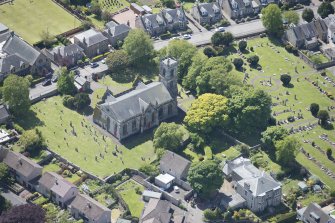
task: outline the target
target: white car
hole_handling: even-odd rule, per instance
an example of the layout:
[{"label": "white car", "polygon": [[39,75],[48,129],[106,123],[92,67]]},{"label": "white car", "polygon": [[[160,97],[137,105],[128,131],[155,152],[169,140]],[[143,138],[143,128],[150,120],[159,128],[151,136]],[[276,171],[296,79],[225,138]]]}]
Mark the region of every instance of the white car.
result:
[{"label": "white car", "polygon": [[217,32],[224,32],[225,31],[224,27],[218,27],[214,30]]},{"label": "white car", "polygon": [[183,37],[183,39],[188,40],[186,39],[191,39],[191,35],[189,34],[184,34]]},{"label": "white car", "polygon": [[172,36],[172,40],[179,39],[179,37],[177,36],[173,37]]},{"label": "white car", "polygon": [[104,58],[101,62],[103,63],[101,64],[105,64],[106,62],[106,60]]},{"label": "white car", "polygon": [[180,190],[178,186],[174,186],[174,190],[176,193],[180,193]]}]

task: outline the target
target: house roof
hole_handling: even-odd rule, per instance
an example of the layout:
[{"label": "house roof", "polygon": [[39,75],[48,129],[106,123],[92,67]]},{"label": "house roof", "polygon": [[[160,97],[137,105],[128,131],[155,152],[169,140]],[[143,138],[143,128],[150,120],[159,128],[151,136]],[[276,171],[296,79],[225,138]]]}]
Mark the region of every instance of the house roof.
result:
[{"label": "house roof", "polygon": [[28,64],[28,62],[16,54],[12,54],[7,56],[2,59],[0,59],[0,73],[5,73],[11,72],[13,68],[18,68],[26,64]]},{"label": "house roof", "polygon": [[41,53],[33,47],[14,34],[11,34],[11,35],[7,40],[2,49],[5,52],[9,55],[13,55],[14,54],[20,57],[31,65],[33,65],[38,57],[39,57]]},{"label": "house roof", "polygon": [[153,198],[160,199],[162,195],[162,193],[154,192],[155,191],[144,190],[142,194],[143,197],[148,197]]},{"label": "house roof", "polygon": [[160,174],[154,178],[161,182],[165,184],[169,184],[171,182],[175,179],[175,177],[169,174],[165,173],[166,174]]},{"label": "house roof", "polygon": [[81,86],[83,86],[87,81],[85,78],[79,75],[77,75],[74,77],[74,81]]},{"label": "house roof", "polygon": [[250,186],[250,190],[254,196],[260,196],[265,195],[266,192],[273,190],[280,187],[281,185],[280,183],[276,181],[271,177],[265,173],[263,173],[263,175],[251,178],[245,179],[243,179],[237,182],[239,184],[243,187],[246,183],[247,184]]},{"label": "house roof", "polygon": [[39,180],[39,184],[42,185],[48,189],[61,197],[64,197],[72,188],[76,188],[76,186],[63,178],[63,177],[53,172],[45,172]]},{"label": "house roof", "polygon": [[186,15],[185,14],[182,8],[171,9],[167,8],[165,9],[163,9],[163,14],[165,18],[167,23],[185,22],[187,21]]},{"label": "house roof", "polygon": [[158,28],[162,26],[165,26],[166,24],[165,20],[162,13],[160,12],[161,13],[153,14],[146,14],[141,17],[143,22],[146,29],[153,29]]},{"label": "house roof", "polygon": [[131,28],[128,26],[124,24],[118,24],[120,25],[116,25],[112,27],[105,29],[105,32],[113,36],[118,36],[124,33],[125,33],[129,32]]},{"label": "house roof", "polygon": [[149,201],[143,212],[141,219],[141,222],[144,223],[154,222],[161,223],[169,223],[172,215],[170,212],[171,205],[168,201],[164,200],[154,199],[153,198],[149,200]]},{"label": "house roof", "polygon": [[105,27],[108,28],[106,29],[111,28],[118,25],[116,22],[112,21],[111,21],[107,23],[106,22]]},{"label": "house roof", "polygon": [[0,119],[6,119],[10,116],[8,111],[6,107],[2,104],[0,106]]},{"label": "house roof", "polygon": [[299,213],[302,214],[304,221],[313,222],[324,223],[328,223],[331,217],[325,212],[322,209],[318,204],[314,203],[310,203],[304,211],[302,210],[303,211],[298,210]]},{"label": "house roof", "polygon": [[75,35],[75,39],[76,38],[81,42],[86,42],[87,46],[91,46],[103,41],[108,40],[108,38],[104,36],[101,32],[97,32],[97,31],[93,29],[90,29],[86,31],[79,34]]},{"label": "house roof", "polygon": [[35,170],[42,172],[42,167],[28,158],[21,154],[13,151],[9,151],[3,161],[4,163],[21,175],[25,177],[29,177]]},{"label": "house roof", "polygon": [[162,82],[153,82],[146,85],[141,83],[133,90],[121,96],[114,98],[115,97],[107,98],[104,103],[99,105],[100,109],[106,113],[110,116],[119,121],[124,121],[130,118],[141,114],[147,109],[151,106],[155,106],[158,104],[162,104],[173,100],[169,92]]},{"label": "house roof", "polygon": [[96,221],[100,219],[102,214],[103,215],[106,212],[111,212],[111,210],[101,204],[92,198],[86,195],[82,194],[78,194],[72,202],[71,204],[71,208],[73,208],[84,214],[85,216],[86,217],[92,221]]},{"label": "house roof", "polygon": [[62,46],[58,46],[54,48],[53,48],[51,53],[59,54],[64,57],[65,56],[76,55],[74,54],[82,53],[83,51],[83,49],[76,44],[70,44],[72,45]]},{"label": "house roof", "polygon": [[173,59],[169,57],[167,58],[162,60],[162,63],[168,66],[172,66],[176,64],[177,62],[178,61]]},{"label": "house roof", "polygon": [[199,15],[202,17],[215,17],[216,14],[220,14],[221,12],[220,8],[217,2],[212,2],[210,3],[200,3],[193,6],[193,7],[197,7],[198,12],[199,10]]},{"label": "house roof", "polygon": [[0,33],[6,32],[10,29],[8,27],[1,23],[0,24]]},{"label": "house roof", "polygon": [[177,177],[179,177],[186,171],[190,168],[191,162],[177,154],[167,150],[164,154],[160,161],[160,169],[169,169],[169,172],[173,175]]}]

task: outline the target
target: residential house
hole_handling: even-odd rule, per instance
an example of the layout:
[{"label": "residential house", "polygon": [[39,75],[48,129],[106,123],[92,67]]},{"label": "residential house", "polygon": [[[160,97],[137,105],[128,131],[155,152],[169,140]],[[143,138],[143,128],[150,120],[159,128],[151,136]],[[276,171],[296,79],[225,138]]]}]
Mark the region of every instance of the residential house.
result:
[{"label": "residential house", "polygon": [[206,24],[210,25],[214,24],[218,22],[222,19],[222,13],[219,4],[216,2],[211,2],[209,3],[197,3],[193,6],[191,10],[191,14],[197,22],[198,22],[202,25],[206,25]]},{"label": "residential house", "polygon": [[154,181],[156,186],[157,186],[163,189],[164,190],[168,190],[175,182],[175,177],[167,173],[163,173],[165,174],[159,174],[159,175],[155,177]]},{"label": "residential house", "polygon": [[10,115],[5,105],[1,104],[0,107],[0,124],[6,124],[9,119],[10,119]]},{"label": "residential house", "polygon": [[85,78],[79,75],[76,75],[74,78],[74,83],[79,93],[80,92],[86,92],[90,90],[90,82]]},{"label": "residential house", "polygon": [[297,211],[297,220],[301,221],[305,223],[335,223],[335,219],[330,216],[328,212],[327,214],[318,204],[314,203],[310,203],[307,207],[302,208]]},{"label": "residential house", "polygon": [[145,11],[142,7],[135,3],[131,3],[130,5],[130,9],[135,13],[139,15],[144,15],[145,13]]},{"label": "residential house", "polygon": [[103,35],[102,33],[97,31],[93,29],[90,29],[86,31],[81,33],[74,36],[74,43],[81,47],[84,51],[85,55],[90,58],[91,58],[109,51],[109,46],[108,38]]},{"label": "residential house", "polygon": [[111,210],[102,205],[98,202],[92,198],[86,195],[82,194],[78,194],[72,202],[70,206],[70,210],[73,217],[77,219],[83,219],[85,223],[111,223]]},{"label": "residential house", "polygon": [[93,121],[104,129],[105,129],[119,140],[125,139],[125,138],[137,133],[141,133],[146,130],[159,125],[160,122],[176,115],[178,111],[176,98],[178,93],[177,84],[177,68],[178,64],[176,60],[168,58],[161,61],[160,68],[159,82],[153,82],[146,84],[140,82],[137,86],[131,90],[114,97],[108,89],[94,110]]},{"label": "residential house", "polygon": [[49,51],[49,50],[46,49],[42,50],[45,55],[50,59],[60,66],[65,66],[68,68],[72,68],[70,67],[76,66],[78,61],[83,59],[84,55],[84,50],[76,44],[70,44],[72,45],[64,46],[58,46]]},{"label": "residential house", "polygon": [[259,212],[264,211],[267,207],[272,206],[278,206],[281,202],[282,193],[281,184],[275,180],[268,174],[259,170],[252,164],[250,160],[242,157],[239,157],[235,159],[230,161],[226,161],[223,168],[223,172],[226,179],[230,180],[233,184],[237,193],[245,200],[245,206],[254,212]]},{"label": "residential house", "polygon": [[135,26],[138,28],[144,29],[149,35],[154,36],[158,36],[167,32],[168,31],[172,32],[174,31],[183,30],[187,28],[187,18],[183,9],[181,8],[171,9],[167,8],[156,14],[146,14],[142,16],[137,17],[135,22]]},{"label": "residential house", "polygon": [[5,32],[0,35],[0,81],[10,74],[24,75],[29,73],[32,74],[43,75],[47,74],[50,70],[51,64],[50,60],[43,54],[16,35],[12,32]]},{"label": "residential house", "polygon": [[69,205],[70,201],[78,194],[78,188],[73,184],[64,179],[64,178],[56,173],[52,172],[45,172],[39,180],[38,192],[49,198],[60,206],[60,207],[65,208]]},{"label": "residential house", "polygon": [[108,26],[106,24],[106,28],[103,32],[104,35],[108,38],[109,42],[113,47],[118,46],[118,42],[123,42],[124,40],[127,36],[131,28],[128,26],[124,24],[118,24],[112,25],[112,23],[109,23]]},{"label": "residential house", "polygon": [[262,3],[257,0],[223,0],[223,10],[225,10],[228,15],[233,19],[237,19],[247,17],[251,17],[256,15],[261,12],[260,11],[262,6],[261,4]]},{"label": "residential house", "polygon": [[176,206],[170,203],[169,201],[151,198],[145,207],[143,211],[139,222],[142,223],[151,223],[149,222],[158,223],[182,223],[184,222],[186,217],[186,213],[182,210]]},{"label": "residential house", "polygon": [[33,161],[21,154],[13,151],[8,151],[7,149],[6,153],[7,153],[3,160],[3,161],[9,168],[14,177],[17,181],[17,182],[31,190],[34,190],[36,186],[36,180],[41,176],[43,168],[39,165]]},{"label": "residential house", "polygon": [[315,20],[309,23],[300,25],[287,30],[285,34],[284,38],[294,46],[298,48],[302,48],[310,50],[313,50],[319,47],[319,40],[324,42],[328,42],[327,38],[328,34],[328,29],[325,22],[320,19]]},{"label": "residential house", "polygon": [[159,168],[161,173],[167,173],[177,178],[182,180],[186,180],[191,163],[191,162],[177,154],[173,152],[167,150],[162,157],[160,161],[160,164]]}]

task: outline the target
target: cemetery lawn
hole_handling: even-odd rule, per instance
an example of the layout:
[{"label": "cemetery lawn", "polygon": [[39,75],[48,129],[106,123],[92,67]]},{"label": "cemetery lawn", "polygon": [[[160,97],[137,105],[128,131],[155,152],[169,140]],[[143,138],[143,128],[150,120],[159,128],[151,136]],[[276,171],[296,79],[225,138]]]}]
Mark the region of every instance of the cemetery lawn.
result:
[{"label": "cemetery lawn", "polygon": [[106,10],[112,13],[115,12],[116,12],[129,6],[130,4],[125,0],[100,0],[100,5],[101,5],[103,10]]},{"label": "cemetery lawn", "polygon": [[142,198],[141,194],[136,193],[136,188],[140,188],[138,189],[141,193],[144,191],[144,187],[133,180],[130,179],[116,188],[116,189],[127,204],[129,207],[132,216],[138,217],[139,218],[144,207],[144,201],[143,203]]},{"label": "cemetery lawn", "polygon": [[11,4],[7,3],[0,6],[0,21],[14,31],[26,41],[33,44],[41,40],[41,35],[42,31],[48,30],[52,36],[61,34],[72,29],[81,26],[81,21],[80,21],[72,15],[57,5],[57,4],[50,0],[16,0]]},{"label": "cemetery lawn", "polygon": [[[69,161],[77,165],[86,171],[103,178],[118,172],[126,168],[138,168],[145,163],[149,163],[155,159],[153,144],[151,140],[152,136],[152,132],[147,132],[143,134],[132,137],[123,143],[125,145],[118,145],[118,151],[123,151],[116,153],[117,157],[111,153],[115,150],[115,141],[108,137],[103,137],[102,133],[97,130],[88,119],[76,112],[66,108],[62,104],[62,100],[60,96],[56,96],[40,102],[31,107],[31,112],[17,122],[25,129],[30,129],[37,127],[42,133],[45,139],[47,145],[50,149]],[[76,136],[72,132],[71,121],[74,129]],[[144,162],[141,157],[145,158]]]},{"label": "cemetery lawn", "polygon": [[[279,121],[285,121],[290,116],[297,116],[298,113],[302,114],[303,118],[292,122],[281,124],[289,130],[292,128],[297,129],[304,126],[317,123],[317,119],[313,117],[308,109],[311,103],[319,103],[320,109],[327,110],[329,106],[334,105],[334,102],[312,85],[312,81],[318,80],[321,88],[333,94],[335,90],[329,83],[325,82],[323,77],[316,71],[299,58],[287,52],[285,48],[276,43],[271,42],[268,38],[256,38],[248,40],[248,48],[252,46],[254,52],[249,51],[244,54],[247,58],[251,55],[258,55],[260,59],[259,63],[262,68],[262,72],[252,68],[247,64],[244,65],[249,76],[247,83],[264,90],[272,96],[272,102],[275,103],[272,108],[273,116]],[[307,143],[304,143],[303,140],[313,141],[325,151],[328,148],[334,148],[331,144],[319,138],[322,133],[327,134],[330,141],[335,142],[334,130],[327,130],[317,126],[311,130],[295,133],[296,137],[300,140],[302,147],[313,157],[334,173],[335,173],[335,164],[329,160],[326,155]],[[296,160],[303,166],[307,168],[311,173],[316,175],[326,184],[333,189],[335,189],[334,180],[323,171],[316,164],[301,153],[299,153]],[[285,73],[291,75],[292,79],[290,87],[283,87],[280,79],[280,75]],[[234,73],[243,79],[244,75],[243,73],[234,69]],[[227,58],[232,59],[238,57],[237,53],[231,53]],[[330,116],[335,116],[335,110],[330,110]],[[328,76],[334,79],[332,75],[327,73]],[[286,105],[282,102],[287,100]]]}]

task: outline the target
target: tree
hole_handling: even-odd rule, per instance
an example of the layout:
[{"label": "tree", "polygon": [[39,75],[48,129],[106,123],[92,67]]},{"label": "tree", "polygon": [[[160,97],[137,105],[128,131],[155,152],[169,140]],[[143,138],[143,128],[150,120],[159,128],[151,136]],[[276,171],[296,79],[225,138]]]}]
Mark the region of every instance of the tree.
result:
[{"label": "tree", "polygon": [[316,117],[319,111],[319,105],[316,103],[312,103],[310,106],[310,110],[313,116]]},{"label": "tree", "polygon": [[158,175],[159,174],[159,170],[158,170],[157,166],[150,164],[144,164],[139,168],[139,172],[140,171],[146,174],[146,175],[154,177]]},{"label": "tree", "polygon": [[241,40],[240,42],[239,40],[238,46],[240,51],[242,52],[246,50],[247,46],[247,41],[243,40]]},{"label": "tree", "polygon": [[289,86],[291,80],[291,76],[287,74],[282,74],[280,77],[280,79],[282,82],[284,86]]},{"label": "tree", "polygon": [[114,73],[122,73],[125,69],[129,67],[130,64],[128,54],[123,50],[115,50],[108,55],[106,59],[106,64],[108,67],[109,71],[113,72]]},{"label": "tree", "polygon": [[203,51],[203,52],[206,56],[210,58],[211,57],[215,57],[216,55],[216,51],[211,47],[205,47]]},{"label": "tree", "polygon": [[86,107],[90,105],[91,101],[89,95],[86,93],[79,93],[75,95],[74,100],[74,107],[78,110],[84,109]]},{"label": "tree", "polygon": [[130,63],[134,64],[135,65],[143,65],[148,63],[153,57],[155,53],[154,54],[154,49],[152,40],[150,38],[147,33],[140,29],[134,29],[130,31],[128,35],[125,39],[123,46],[123,48],[128,55],[129,57]]},{"label": "tree", "polygon": [[213,46],[219,46],[223,44],[223,33],[221,32],[216,32],[212,35],[211,40],[211,42]]},{"label": "tree", "polygon": [[99,1],[98,0],[95,0],[91,1],[91,3],[90,11],[93,15],[94,13],[98,19],[101,19],[102,13],[102,12]]},{"label": "tree", "polygon": [[261,13],[262,15],[262,19],[261,17],[264,26],[270,34],[276,35],[279,36],[283,30],[282,16],[281,11],[277,4],[271,4],[266,7],[262,9]]},{"label": "tree", "polygon": [[288,24],[292,24],[297,25],[299,22],[300,18],[299,14],[295,11],[289,10],[290,11],[286,11],[283,13],[283,17],[285,21],[286,20]]},{"label": "tree", "polygon": [[328,120],[329,120],[330,117],[328,111],[324,110],[320,110],[317,115],[317,119],[318,117],[321,122],[321,125],[326,125]]},{"label": "tree", "polygon": [[262,136],[261,140],[263,144],[270,148],[274,148],[275,145],[277,141],[283,140],[285,137],[289,135],[288,130],[280,126],[271,126],[266,129],[266,131],[262,132]]},{"label": "tree", "polygon": [[295,137],[291,136],[287,136],[282,140],[278,141],[275,145],[276,149],[276,159],[282,166],[287,167],[291,167],[295,162],[295,158],[298,153],[298,148],[299,150],[300,144],[299,142]]},{"label": "tree", "polygon": [[331,3],[329,2],[322,2],[317,11],[318,13],[323,19],[327,17],[328,15],[333,14],[334,14],[334,9]]},{"label": "tree", "polygon": [[23,222],[36,223],[44,223],[45,221],[45,212],[40,206],[32,204],[23,204],[25,205],[14,206],[10,209],[4,212],[0,217],[0,223],[19,223]]},{"label": "tree", "polygon": [[224,32],[223,34],[222,43],[223,45],[228,46],[232,43],[233,43],[234,39],[234,37],[232,33],[228,32]]},{"label": "tree", "polygon": [[329,159],[332,157],[332,149],[331,148],[327,148],[326,153],[326,154]]},{"label": "tree", "polygon": [[1,195],[0,196],[0,217],[2,213],[10,208],[11,208],[11,203],[7,200]]},{"label": "tree", "polygon": [[44,46],[47,48],[51,47],[53,41],[53,37],[51,36],[49,30],[48,32],[48,28],[47,30],[43,30],[40,35],[42,41]]},{"label": "tree", "polygon": [[222,186],[223,182],[222,172],[217,162],[213,160],[204,160],[206,161],[199,162],[192,165],[189,171],[188,176],[188,181],[193,189],[199,196],[204,198],[208,198],[218,189]]},{"label": "tree", "polygon": [[200,75],[202,67],[203,67],[206,62],[208,58],[207,57],[202,51],[198,51],[192,58],[192,61],[191,66],[190,66],[186,76],[184,78],[182,83],[184,87],[190,90],[195,91],[196,91],[196,78]]},{"label": "tree", "polygon": [[101,15],[101,19],[104,21],[109,22],[111,20],[112,16],[112,15],[109,11],[105,10],[103,11],[102,11]]},{"label": "tree", "polygon": [[234,58],[233,63],[236,69],[239,70],[241,67],[242,69],[242,67],[244,63],[242,59],[240,58]]},{"label": "tree", "polygon": [[244,63],[243,59],[239,58],[234,58],[233,63],[235,67],[237,70],[242,68],[242,67]]},{"label": "tree", "polygon": [[30,107],[29,90],[29,82],[24,77],[20,77],[16,75],[9,75],[5,80],[2,88],[3,98],[4,102],[8,105],[11,112],[14,116],[18,117],[27,113]]},{"label": "tree", "polygon": [[305,8],[303,11],[302,16],[303,20],[305,20],[307,22],[311,22],[314,18],[314,14],[313,10],[309,8]]},{"label": "tree", "polygon": [[217,127],[222,127],[227,122],[228,118],[227,108],[228,99],[221,95],[207,93],[200,96],[193,102],[184,119],[186,126],[192,131],[198,132],[203,134],[207,134],[213,131]]},{"label": "tree", "polygon": [[61,94],[68,95],[72,95],[76,92],[76,88],[74,84],[74,74],[73,72],[69,72],[66,67],[61,67],[57,72],[58,77],[57,86],[58,90]]},{"label": "tree", "polygon": [[34,152],[35,151],[40,151],[40,150],[44,145],[44,139],[41,132],[36,128],[37,129],[33,129],[25,131],[21,136],[18,142],[18,144],[22,149],[22,151]]},{"label": "tree", "polygon": [[175,6],[175,1],[173,0],[161,0],[162,5],[168,8],[175,8],[176,4]]},{"label": "tree", "polygon": [[252,66],[256,66],[257,65],[259,61],[259,57],[257,55],[253,55],[248,58],[247,59],[247,60],[250,64]]},{"label": "tree", "polygon": [[175,151],[180,148],[181,144],[182,144],[183,140],[184,133],[181,126],[177,124],[173,123],[168,123],[162,122],[156,130],[154,134],[154,138],[153,143],[155,148],[161,148],[173,151]]},{"label": "tree", "polygon": [[[13,183],[13,180],[10,174],[8,167],[5,163],[0,163],[0,185],[4,186],[4,185],[8,186]],[[1,209],[0,211],[1,213]]]}]

